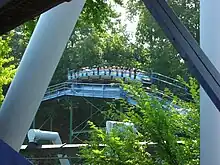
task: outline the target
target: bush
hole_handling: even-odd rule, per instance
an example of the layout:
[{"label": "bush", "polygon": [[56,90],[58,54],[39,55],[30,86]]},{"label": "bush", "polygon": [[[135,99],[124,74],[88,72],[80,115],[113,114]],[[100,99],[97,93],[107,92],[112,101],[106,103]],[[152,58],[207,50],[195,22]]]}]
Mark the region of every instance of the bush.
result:
[{"label": "bush", "polygon": [[[185,102],[174,96],[171,101],[164,98],[162,101],[148,95],[144,90],[140,84],[135,84],[129,85],[123,84],[122,86],[137,103],[137,106],[131,106],[123,102],[122,105],[124,110],[123,112],[113,107],[105,113],[115,120],[120,121],[128,121],[133,122],[139,133],[135,134],[131,129],[127,128],[122,132],[115,128],[110,134],[106,134],[103,130],[97,128],[94,124],[90,123],[91,127],[94,131],[92,134],[87,147],[81,149],[81,156],[84,160],[86,164],[104,164],[108,165],[117,164],[123,165],[138,164],[138,165],[145,164],[182,165],[194,165],[199,164],[199,103],[198,86],[194,79],[191,79],[188,85],[192,94],[193,99],[192,102]],[[182,109],[176,110],[173,105],[175,104],[183,108]],[[181,140],[181,144],[177,143]],[[150,144],[152,141],[154,144]]]}]

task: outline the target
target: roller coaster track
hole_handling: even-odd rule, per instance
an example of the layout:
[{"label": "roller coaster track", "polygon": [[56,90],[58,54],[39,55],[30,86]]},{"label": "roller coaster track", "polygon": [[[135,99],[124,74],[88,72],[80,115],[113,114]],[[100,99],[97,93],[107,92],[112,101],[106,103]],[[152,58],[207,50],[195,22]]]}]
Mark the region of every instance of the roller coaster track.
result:
[{"label": "roller coaster track", "polygon": [[[187,88],[179,81],[163,75],[158,73],[152,73],[148,74],[144,72],[140,71],[134,72],[126,70],[120,70],[100,69],[95,68],[91,69],[85,69],[79,72],[71,71],[68,72],[68,80],[65,82],[48,87],[46,92],[42,101],[45,101],[65,96],[93,97],[95,98],[118,99],[122,98],[127,100],[131,104],[137,104],[131,97],[127,95],[125,91],[121,88],[119,83],[117,83],[117,79],[122,79],[125,81],[131,80],[141,82],[145,87],[146,91],[149,95],[159,98],[157,99],[162,99],[162,96],[166,95],[160,90],[156,93],[152,93],[150,89],[150,85],[157,85],[162,89],[165,87],[171,88],[178,93],[177,94],[182,97],[185,97],[185,100],[190,100],[189,96],[191,95],[187,92]],[[93,83],[98,82],[100,83]]]}]

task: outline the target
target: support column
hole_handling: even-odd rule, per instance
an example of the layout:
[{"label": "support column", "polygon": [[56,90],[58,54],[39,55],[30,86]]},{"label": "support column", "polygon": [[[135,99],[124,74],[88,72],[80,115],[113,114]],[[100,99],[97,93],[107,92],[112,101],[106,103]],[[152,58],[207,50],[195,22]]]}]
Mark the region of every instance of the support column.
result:
[{"label": "support column", "polygon": [[[200,165],[220,165],[220,112],[216,108],[210,99],[201,87],[200,100],[200,139],[201,141],[200,145],[201,149],[200,150]],[[219,33],[220,25],[220,1],[214,0],[200,0],[200,40],[201,46],[203,50],[207,55],[213,64],[214,64],[218,71],[220,71],[220,31]]]},{"label": "support column", "polygon": [[50,120],[50,131],[53,131],[53,117],[51,115]]},{"label": "support column", "polygon": [[[93,114],[93,107],[94,106],[90,105],[90,120],[92,120],[93,116],[92,118]],[[93,100],[94,102],[94,99]]]},{"label": "support column", "polygon": [[0,112],[0,138],[18,152],[19,151],[36,113],[47,88],[64,50],[67,42],[77,21],[86,0],[74,0],[69,2],[66,2],[52,9],[41,15],[19,66],[14,79],[8,91]]},{"label": "support column", "polygon": [[70,116],[69,123],[69,142],[71,145],[72,141],[72,137],[73,133],[72,134],[73,128],[73,108],[72,101],[71,99],[70,111],[70,115],[69,118]]}]

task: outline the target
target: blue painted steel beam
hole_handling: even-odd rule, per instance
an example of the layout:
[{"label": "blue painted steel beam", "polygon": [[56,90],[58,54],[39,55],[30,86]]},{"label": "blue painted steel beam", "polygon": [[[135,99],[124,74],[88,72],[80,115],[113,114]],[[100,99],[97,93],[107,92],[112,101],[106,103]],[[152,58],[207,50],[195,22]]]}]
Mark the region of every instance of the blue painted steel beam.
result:
[{"label": "blue painted steel beam", "polygon": [[70,96],[89,97],[101,98],[120,99],[121,97],[121,87],[120,89],[119,85],[103,84],[82,83],[74,83],[66,82],[53,86],[49,87],[42,101],[46,101],[52,99],[53,99],[64,96]]},{"label": "blue painted steel beam", "polygon": [[[53,99],[54,99],[65,96],[69,96],[86,97],[102,98],[111,99],[125,99],[128,103],[132,105],[136,105],[138,103],[133,99],[121,88],[119,84],[111,85],[113,84],[102,84],[82,83],[76,83],[66,82],[64,83],[59,84],[49,87],[42,101],[47,101]],[[158,100],[162,100],[162,98],[154,94],[148,93],[148,95],[157,98]],[[172,105],[177,109],[181,109],[182,108],[176,105]],[[169,105],[171,104],[168,100],[167,104]]]},{"label": "blue painted steel beam", "polygon": [[5,143],[1,140],[0,141],[0,164],[3,165],[32,165],[32,163],[27,160],[21,155],[10,147],[9,145]]},{"label": "blue painted steel beam", "polygon": [[153,84],[157,86],[159,90],[164,90],[165,87],[169,89],[178,97],[183,100],[190,101],[191,101],[191,94],[187,91],[189,91],[188,87],[181,82],[177,80],[161,74],[153,72],[149,73],[139,70],[135,71],[123,69],[115,69],[111,67],[107,68],[92,68],[82,69],[81,71],[69,70],[68,71],[68,81],[73,82],[97,82],[95,81],[103,82],[101,81],[117,82],[117,79],[121,79],[125,81],[137,81],[141,82],[144,86],[149,86]]}]

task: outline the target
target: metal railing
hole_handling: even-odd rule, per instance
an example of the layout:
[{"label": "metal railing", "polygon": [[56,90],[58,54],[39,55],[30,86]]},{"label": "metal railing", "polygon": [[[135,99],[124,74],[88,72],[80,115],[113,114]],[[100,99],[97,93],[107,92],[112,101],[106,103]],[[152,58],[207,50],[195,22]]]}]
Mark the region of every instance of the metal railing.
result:
[{"label": "metal railing", "polygon": [[[172,93],[176,92],[176,95],[182,98],[186,97],[186,100],[191,100],[190,95],[187,88],[184,84],[177,80],[161,74],[154,72],[149,74],[145,72],[139,71],[124,70],[120,69],[119,70],[113,69],[101,69],[93,68],[91,69],[87,69],[77,72],[73,71],[68,71],[68,79],[69,81],[62,83],[50,86],[45,93],[44,100],[48,100],[54,98],[66,95],[79,96],[92,97],[109,98],[118,97],[118,93],[116,94],[114,92],[120,92],[116,90],[117,89],[121,90],[119,84],[108,84],[86,83],[81,83],[74,81],[81,77],[81,78],[85,77],[90,78],[97,78],[97,76],[116,78],[129,78],[135,80],[135,79],[141,81],[144,85],[145,83],[149,84],[149,83],[157,85],[159,90],[153,94],[162,97],[166,96],[167,97],[171,97],[164,94],[163,89],[166,87],[170,89]],[[145,92],[152,93],[149,89]],[[109,89],[115,89],[115,90],[111,90]],[[119,94],[120,95],[123,93]]]},{"label": "metal railing", "polygon": [[151,79],[155,80],[154,81],[156,80],[165,84],[176,87],[176,88],[180,88],[185,90],[187,88],[183,83],[176,79],[171,78],[171,77],[166,76],[159,73],[153,72],[151,75]]},{"label": "metal railing", "polygon": [[[120,86],[120,84],[102,84],[86,83],[66,82],[58,84],[49,87],[45,94],[43,101],[48,100],[59,97],[68,95],[75,96],[89,97],[106,98],[123,98],[127,97],[127,92],[123,91],[123,90]],[[166,97],[164,98],[172,99],[172,96],[169,96],[159,90],[153,93],[152,92],[150,89],[146,89],[146,91],[149,95],[156,96],[161,98]],[[131,97],[130,97],[131,99],[133,98]]]},{"label": "metal railing", "polygon": [[44,96],[44,101],[47,100],[58,97],[66,95],[79,96],[91,97],[110,98],[119,97],[120,95],[120,85],[118,84],[103,84],[85,83],[68,82],[64,82],[64,83],[57,84],[49,87],[48,88]]},{"label": "metal railing", "polygon": [[71,89],[71,84],[73,84],[69,82],[65,82],[63,83],[62,83],[54,85],[48,87],[46,92],[44,96],[46,96],[50,95],[55,94],[60,91],[63,91]]}]

